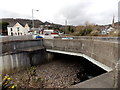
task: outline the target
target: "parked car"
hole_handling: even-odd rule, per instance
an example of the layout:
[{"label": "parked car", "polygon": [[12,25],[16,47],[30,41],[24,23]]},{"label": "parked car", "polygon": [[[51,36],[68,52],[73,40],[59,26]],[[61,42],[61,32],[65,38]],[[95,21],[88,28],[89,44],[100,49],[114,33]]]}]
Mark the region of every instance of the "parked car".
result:
[{"label": "parked car", "polygon": [[35,34],[31,37],[33,37],[33,39],[37,39],[44,38],[38,34]]},{"label": "parked car", "polygon": [[61,38],[64,39],[73,39],[73,37],[63,37],[65,38]]}]

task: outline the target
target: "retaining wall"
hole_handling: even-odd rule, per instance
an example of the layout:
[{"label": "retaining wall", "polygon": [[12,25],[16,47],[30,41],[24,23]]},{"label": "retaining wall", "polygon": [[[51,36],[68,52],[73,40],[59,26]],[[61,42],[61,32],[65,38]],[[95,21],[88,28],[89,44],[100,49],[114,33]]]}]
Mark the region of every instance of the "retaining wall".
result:
[{"label": "retaining wall", "polygon": [[79,53],[84,54],[102,63],[103,64],[104,64],[114,69],[117,62],[119,60],[118,55],[118,45],[120,45],[120,43],[116,42],[112,42],[101,40],[96,40],[90,39],[92,40],[87,39],[81,40],[75,40],[77,39],[70,40],[54,39],[48,39],[44,40],[44,46],[48,49],[57,50],[69,52]]},{"label": "retaining wall", "polygon": [[[111,83],[112,83],[113,88],[120,88],[120,55],[119,57],[120,53],[120,47],[119,49],[120,45],[120,43],[118,39],[117,41],[118,37],[117,39],[112,41],[110,38],[110,40],[104,39],[99,38],[98,40],[98,37],[95,39],[91,37],[92,38],[85,37],[80,38],[82,39],[63,40],[60,38],[54,39],[50,39],[52,40],[48,39],[44,40],[44,46],[48,49],[63,51],[70,52],[78,53],[86,55],[98,61],[107,66],[112,68],[114,73],[112,73],[113,78]],[[96,83],[99,82],[98,80]],[[109,75],[108,78],[110,78]]]},{"label": "retaining wall", "polygon": [[1,64],[0,72],[2,72],[2,74],[17,72],[26,68],[30,66],[42,64],[42,63],[46,62],[47,58],[45,48],[43,45],[43,39],[31,39],[33,38],[29,36],[27,37],[28,36],[18,37],[17,38],[14,36],[10,38],[8,37],[3,37],[1,42],[0,43],[1,48],[0,49],[0,66]]},{"label": "retaining wall", "polygon": [[114,83],[113,87],[120,87],[120,61],[119,54],[120,48],[119,38],[115,38],[115,40],[112,40],[113,38],[107,40],[107,37],[106,39],[104,38],[94,37],[74,37],[74,39],[70,40],[62,40],[61,38],[53,39],[32,39],[32,36],[26,36],[18,37],[12,36],[14,37],[8,37],[0,38],[1,39],[0,44],[1,48],[0,49],[0,73],[3,72],[3,73],[16,72],[20,70],[24,69],[32,65],[37,65],[46,62],[49,58],[49,60],[54,56],[50,54],[47,54],[45,48],[50,49],[63,51],[70,52],[74,52],[84,54],[106,65],[112,68],[114,72],[113,75],[114,79],[113,83]]}]

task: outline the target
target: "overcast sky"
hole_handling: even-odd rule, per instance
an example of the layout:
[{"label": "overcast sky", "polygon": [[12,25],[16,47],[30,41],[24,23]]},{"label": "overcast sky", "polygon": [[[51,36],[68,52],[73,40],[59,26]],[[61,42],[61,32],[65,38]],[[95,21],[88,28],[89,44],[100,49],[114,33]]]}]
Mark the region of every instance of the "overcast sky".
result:
[{"label": "overcast sky", "polygon": [[47,21],[60,24],[65,24],[65,20],[69,21],[68,22],[68,24],[75,25],[80,25],[85,23],[86,22],[97,24],[110,24],[112,21],[112,17],[115,16],[115,20],[117,21],[118,15],[118,3],[120,0],[1,0],[0,3],[0,18],[24,18],[31,19],[32,17],[32,9],[36,10],[40,10],[38,11],[40,12],[34,11],[34,18],[37,19],[38,19],[44,22],[45,21]]}]

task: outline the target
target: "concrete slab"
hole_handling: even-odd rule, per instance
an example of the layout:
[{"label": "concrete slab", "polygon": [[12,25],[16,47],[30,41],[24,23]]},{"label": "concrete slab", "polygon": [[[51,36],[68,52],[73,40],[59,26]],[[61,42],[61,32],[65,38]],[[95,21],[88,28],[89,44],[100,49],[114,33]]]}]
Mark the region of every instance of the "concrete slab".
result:
[{"label": "concrete slab", "polygon": [[114,75],[113,71],[111,72],[109,72],[96,77],[86,81],[80,83],[72,86],[69,88],[114,88]]},{"label": "concrete slab", "polygon": [[96,60],[95,60],[92,58],[84,54],[80,53],[69,52],[57,50],[47,49],[45,50],[48,52],[60,53],[64,54],[76,56],[84,57],[85,58],[96,65],[109,72],[112,71],[112,68],[109,67],[101,63]]},{"label": "concrete slab", "polygon": [[43,49],[45,49],[45,47],[40,46],[38,47],[33,47],[21,49],[18,49],[18,51],[24,51],[28,52],[35,51]]}]

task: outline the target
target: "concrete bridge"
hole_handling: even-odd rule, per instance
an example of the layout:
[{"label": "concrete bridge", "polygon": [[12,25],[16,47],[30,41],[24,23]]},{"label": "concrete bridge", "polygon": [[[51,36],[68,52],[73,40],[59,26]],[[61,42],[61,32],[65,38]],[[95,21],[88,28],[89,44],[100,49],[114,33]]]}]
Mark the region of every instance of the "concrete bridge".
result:
[{"label": "concrete bridge", "polygon": [[[45,49],[49,52],[61,53],[66,54],[78,56],[81,56],[85,58],[95,64],[107,71],[108,73],[100,77],[95,79],[95,80],[83,84],[77,85],[74,87],[85,87],[92,88],[96,86],[98,88],[105,88],[120,87],[119,84],[120,86],[119,80],[120,82],[120,76],[119,74],[120,70],[120,65],[119,50],[120,52],[119,46],[120,48],[119,38],[114,38],[116,37],[111,38],[101,37],[72,37],[76,39],[68,40],[63,40],[60,38],[49,40],[48,39],[44,40],[44,46],[48,49]],[[100,81],[100,82],[97,86],[96,82],[97,82]],[[109,82],[111,83],[108,83]]]},{"label": "concrete bridge", "polygon": [[44,45],[47,49],[47,51],[51,52],[67,54],[79,56],[81,56],[87,59],[96,64],[107,71],[111,71],[115,66],[117,62],[118,58],[118,42],[116,41],[105,40],[92,38],[81,37],[81,39],[64,40],[60,39],[48,39],[44,40]]},{"label": "concrete bridge", "polygon": [[[108,71],[108,73],[102,76],[101,75],[103,82],[101,80],[101,83],[97,84],[101,87],[107,87],[109,88],[120,87],[120,67],[119,48],[120,44],[119,42],[119,38],[115,38],[95,37],[72,37],[75,39],[69,40],[62,40],[61,37],[53,39],[37,39],[39,40],[34,39],[33,40],[31,36],[26,36],[22,37],[3,37],[0,43],[2,47],[1,48],[0,58],[0,62],[2,66],[0,66],[1,68],[0,72],[18,71],[25,68],[30,66],[31,65],[35,65],[40,64],[48,60],[49,56],[47,53],[47,52],[51,52],[67,54],[72,55],[81,56],[87,59],[93,63],[97,65],[107,71]],[[87,82],[89,84],[83,84],[85,85],[81,84],[74,87],[80,87],[84,86],[90,88],[91,84]],[[100,77],[99,77],[92,81],[91,81],[93,85],[101,79]],[[108,76],[106,81],[103,80],[106,76]],[[38,62],[37,58],[41,58],[40,59]]]}]

